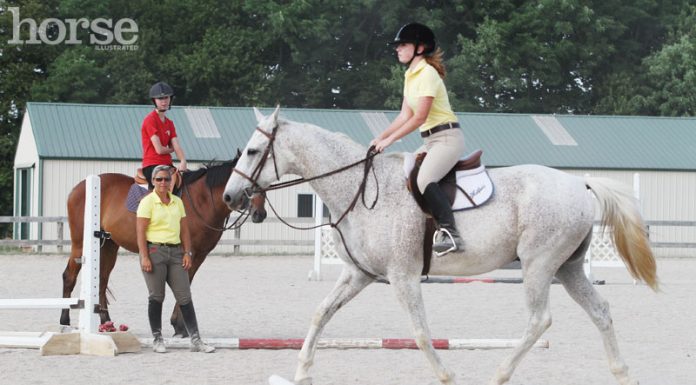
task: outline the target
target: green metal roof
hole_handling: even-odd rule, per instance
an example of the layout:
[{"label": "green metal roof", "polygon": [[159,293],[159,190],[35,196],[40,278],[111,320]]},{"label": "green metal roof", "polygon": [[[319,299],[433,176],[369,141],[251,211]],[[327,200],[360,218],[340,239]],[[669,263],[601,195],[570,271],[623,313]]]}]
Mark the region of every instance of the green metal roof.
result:
[{"label": "green metal roof", "polygon": [[[484,163],[490,166],[504,166],[528,163],[542,164],[559,168],[690,170],[696,169],[696,118],[509,114],[457,113],[466,137],[467,149],[484,149]],[[148,105],[99,105],[31,102],[27,107],[40,157],[47,159],[108,159],[141,160],[140,128],[143,117],[153,109]],[[196,107],[174,106],[168,114],[175,124],[189,161],[225,160],[232,157],[236,149],[244,147],[256,122],[252,108],[230,107]],[[336,110],[281,108],[281,116],[295,121],[312,123],[330,130],[343,132],[365,145],[397,116],[399,111]],[[412,133],[391,147],[389,151],[413,151],[423,143],[417,133]],[[273,108],[262,108],[267,115]]]}]

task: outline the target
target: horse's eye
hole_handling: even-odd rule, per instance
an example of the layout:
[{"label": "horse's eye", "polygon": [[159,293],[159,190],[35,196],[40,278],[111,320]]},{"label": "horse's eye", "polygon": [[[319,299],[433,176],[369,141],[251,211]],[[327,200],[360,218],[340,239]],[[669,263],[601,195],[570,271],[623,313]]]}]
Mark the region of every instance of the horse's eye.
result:
[{"label": "horse's eye", "polygon": [[259,151],[255,149],[248,149],[247,151],[247,155],[250,156],[256,155]]}]

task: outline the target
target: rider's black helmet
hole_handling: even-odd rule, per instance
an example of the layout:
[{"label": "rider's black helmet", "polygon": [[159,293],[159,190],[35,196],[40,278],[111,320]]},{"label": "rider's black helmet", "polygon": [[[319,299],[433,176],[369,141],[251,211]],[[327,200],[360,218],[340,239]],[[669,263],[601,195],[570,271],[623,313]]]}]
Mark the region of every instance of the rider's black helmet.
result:
[{"label": "rider's black helmet", "polygon": [[174,94],[173,89],[167,83],[163,82],[156,82],[150,89],[149,95],[152,99],[156,98],[160,98],[168,96],[173,96]]},{"label": "rider's black helmet", "polygon": [[419,23],[408,23],[401,27],[394,39],[390,44],[395,45],[403,43],[414,43],[417,47],[420,43],[425,46],[424,50],[422,54],[427,55],[435,51],[437,45],[433,31],[428,27]]}]

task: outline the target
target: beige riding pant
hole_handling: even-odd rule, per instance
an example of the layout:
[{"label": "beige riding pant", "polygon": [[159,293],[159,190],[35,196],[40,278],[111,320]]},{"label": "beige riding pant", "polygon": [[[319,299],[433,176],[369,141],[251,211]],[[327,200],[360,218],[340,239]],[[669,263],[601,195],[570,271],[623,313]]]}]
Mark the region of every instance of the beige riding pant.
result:
[{"label": "beige riding pant", "polygon": [[465,141],[463,131],[458,128],[444,130],[424,138],[424,145],[419,148],[415,153],[428,152],[422,164],[418,175],[417,184],[421,193],[424,193],[426,187],[433,182],[439,182],[454,166],[463,155],[465,150]]}]

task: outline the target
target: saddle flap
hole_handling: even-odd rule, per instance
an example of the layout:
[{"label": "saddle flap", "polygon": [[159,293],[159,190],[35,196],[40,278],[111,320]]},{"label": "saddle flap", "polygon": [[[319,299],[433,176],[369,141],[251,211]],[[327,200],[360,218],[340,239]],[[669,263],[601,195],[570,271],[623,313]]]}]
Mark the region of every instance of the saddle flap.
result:
[{"label": "saddle flap", "polygon": [[[486,202],[493,195],[493,185],[485,168],[481,163],[482,150],[477,150],[458,162],[439,183],[442,189],[448,197],[453,210],[462,210],[477,207]],[[420,153],[416,155],[404,154],[404,172],[408,171],[407,187],[421,209],[426,213],[430,213],[424,199],[417,186],[417,177],[420,167],[427,153]]]}]

